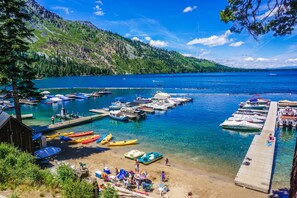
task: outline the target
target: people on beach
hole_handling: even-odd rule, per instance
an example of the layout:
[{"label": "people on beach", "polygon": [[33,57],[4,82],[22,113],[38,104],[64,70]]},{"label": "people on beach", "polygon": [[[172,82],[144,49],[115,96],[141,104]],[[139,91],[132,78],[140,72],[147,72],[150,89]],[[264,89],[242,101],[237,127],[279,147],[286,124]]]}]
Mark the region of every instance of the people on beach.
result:
[{"label": "people on beach", "polygon": [[54,124],[54,118],[55,120],[54,114],[51,118],[52,124]]},{"label": "people on beach", "polygon": [[135,172],[139,173],[139,163],[137,159],[136,158],[135,168]]},{"label": "people on beach", "polygon": [[162,182],[165,182],[165,173],[166,172],[162,171],[161,176]]},{"label": "people on beach", "polygon": [[117,166],[115,169],[115,174],[118,175],[119,173]]},{"label": "people on beach", "polygon": [[188,194],[188,198],[192,198],[192,192],[189,192]]},{"label": "people on beach", "polygon": [[168,158],[166,158],[165,163],[166,167],[167,166],[169,165],[169,161]]}]

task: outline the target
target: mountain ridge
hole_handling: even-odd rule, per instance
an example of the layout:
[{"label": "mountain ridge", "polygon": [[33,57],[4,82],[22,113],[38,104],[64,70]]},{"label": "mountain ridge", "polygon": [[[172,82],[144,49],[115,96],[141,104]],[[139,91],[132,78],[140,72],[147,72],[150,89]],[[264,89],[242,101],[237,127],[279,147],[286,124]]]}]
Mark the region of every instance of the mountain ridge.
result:
[{"label": "mountain ridge", "polygon": [[170,73],[210,72],[241,71],[242,69],[227,67],[209,60],[186,57],[177,52],[153,47],[148,44],[137,41],[133,41],[112,32],[100,29],[88,21],[74,21],[64,20],[63,18],[40,5],[34,0],[26,0],[28,7],[27,11],[31,16],[29,23],[31,28],[34,29],[34,36],[30,49],[34,54],[34,59],[36,59],[34,66],[39,76],[60,76],[83,75],[91,75],[128,74],[147,74]]}]

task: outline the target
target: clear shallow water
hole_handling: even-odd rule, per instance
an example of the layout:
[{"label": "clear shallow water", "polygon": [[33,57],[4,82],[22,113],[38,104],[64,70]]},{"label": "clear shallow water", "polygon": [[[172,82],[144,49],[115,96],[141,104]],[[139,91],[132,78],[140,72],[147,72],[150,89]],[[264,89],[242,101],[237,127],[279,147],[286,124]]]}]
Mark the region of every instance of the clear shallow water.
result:
[{"label": "clear shallow water", "polygon": [[[261,97],[277,100],[285,99],[292,100],[297,100],[297,72],[293,71],[281,72],[237,73],[183,74],[175,75],[132,75],[124,76],[76,77],[52,78],[36,81],[37,86],[41,88],[86,87],[113,87],[113,94],[96,98],[64,102],[64,106],[67,111],[85,115],[89,114],[88,109],[108,107],[115,97],[124,96],[127,101],[131,101],[138,95],[149,97],[153,96],[157,89],[176,95],[185,95],[194,99],[194,101],[165,112],[147,116],[146,120],[135,122],[124,123],[105,118],[99,121],[65,130],[63,131],[75,131],[94,130],[98,133],[112,132],[117,140],[132,138],[138,138],[141,145],[135,146],[147,151],[156,150],[170,157],[172,163],[179,161],[192,166],[197,166],[234,178],[253,138],[254,134],[242,133],[228,131],[220,129],[219,124],[229,117],[238,107],[238,102],[247,100],[257,94],[261,94]],[[275,173],[273,180],[274,187],[284,187],[289,185],[289,181],[293,154],[295,143],[296,133],[291,131],[280,131],[278,140]],[[34,107],[28,106],[22,106],[24,113],[33,112],[37,119],[25,121],[28,125],[39,125],[50,124],[50,116],[59,112],[63,104],[55,104],[51,105],[40,104]],[[91,92],[95,89],[55,89],[51,90],[51,94],[78,92]],[[138,89],[127,89],[132,87]]]}]

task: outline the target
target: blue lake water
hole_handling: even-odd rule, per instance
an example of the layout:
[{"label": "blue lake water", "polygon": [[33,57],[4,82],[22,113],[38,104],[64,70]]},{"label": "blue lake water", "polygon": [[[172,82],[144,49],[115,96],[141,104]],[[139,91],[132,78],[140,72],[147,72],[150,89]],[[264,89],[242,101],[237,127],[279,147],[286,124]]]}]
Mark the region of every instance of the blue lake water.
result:
[{"label": "blue lake water", "polygon": [[[88,76],[78,77],[48,78],[36,81],[38,88],[51,89],[51,94],[81,92],[89,93],[98,88],[112,88],[112,94],[96,98],[90,98],[86,100],[79,100],[64,102],[63,105],[67,111],[84,115],[89,115],[88,109],[108,107],[115,97],[124,97],[128,101],[132,101],[136,96],[151,97],[159,90],[178,96],[184,95],[193,98],[193,102],[171,109],[166,112],[149,115],[144,121],[124,123],[105,118],[99,121],[62,131],[82,131],[91,129],[98,133],[112,132],[116,140],[132,138],[138,138],[140,143],[136,148],[140,148],[145,151],[158,151],[168,156],[172,162],[177,161],[181,164],[198,167],[234,178],[253,138],[254,134],[234,132],[221,129],[219,125],[238,109],[239,102],[244,101],[258,94],[262,97],[277,101],[282,99],[297,100],[297,71],[269,71],[265,72],[243,73],[214,73],[192,74],[160,75],[132,75],[110,76]],[[289,181],[296,136],[295,131],[278,131],[276,164],[273,182],[274,187],[285,187],[289,186]],[[34,113],[36,119],[25,121],[31,125],[41,125],[50,124],[50,117],[54,114],[59,113],[63,104],[59,103],[51,105],[40,104],[36,106],[22,106],[23,113]]]}]

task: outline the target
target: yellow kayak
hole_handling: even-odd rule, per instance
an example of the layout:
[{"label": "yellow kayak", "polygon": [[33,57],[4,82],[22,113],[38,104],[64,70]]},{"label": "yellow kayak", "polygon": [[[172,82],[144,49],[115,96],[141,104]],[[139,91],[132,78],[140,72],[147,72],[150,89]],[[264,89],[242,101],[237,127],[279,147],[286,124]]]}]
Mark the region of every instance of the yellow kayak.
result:
[{"label": "yellow kayak", "polygon": [[117,141],[114,141],[109,143],[109,146],[123,146],[127,145],[136,144],[138,140],[137,139],[133,139],[133,140]]},{"label": "yellow kayak", "polygon": [[112,139],[112,134],[110,134],[106,136],[101,142],[101,144],[104,144],[108,142]]},{"label": "yellow kayak", "polygon": [[66,132],[62,133],[58,134],[60,133],[56,133],[52,135],[46,136],[46,138],[56,138],[60,136],[58,135],[65,136],[66,136],[74,134],[74,132]]}]

